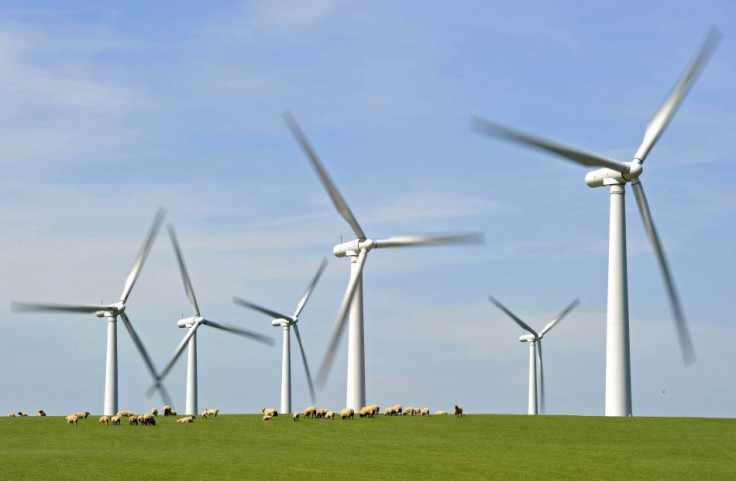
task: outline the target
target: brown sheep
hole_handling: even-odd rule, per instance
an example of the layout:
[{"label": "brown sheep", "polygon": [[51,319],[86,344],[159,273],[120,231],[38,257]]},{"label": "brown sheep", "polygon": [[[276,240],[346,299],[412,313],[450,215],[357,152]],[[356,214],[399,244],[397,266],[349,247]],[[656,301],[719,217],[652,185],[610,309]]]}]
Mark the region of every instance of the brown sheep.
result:
[{"label": "brown sheep", "polygon": [[72,424],[76,426],[79,418],[74,414],[72,414],[65,417],[67,424],[67,425],[71,426]]},{"label": "brown sheep", "polygon": [[462,417],[464,416],[463,411],[463,407],[461,406],[455,405],[454,408],[453,414],[457,417]]},{"label": "brown sheep", "polygon": [[303,414],[305,418],[316,417],[317,410],[315,406],[310,406],[303,411]]},{"label": "brown sheep", "polygon": [[111,417],[104,415],[99,418],[98,424],[103,424],[108,425]]}]

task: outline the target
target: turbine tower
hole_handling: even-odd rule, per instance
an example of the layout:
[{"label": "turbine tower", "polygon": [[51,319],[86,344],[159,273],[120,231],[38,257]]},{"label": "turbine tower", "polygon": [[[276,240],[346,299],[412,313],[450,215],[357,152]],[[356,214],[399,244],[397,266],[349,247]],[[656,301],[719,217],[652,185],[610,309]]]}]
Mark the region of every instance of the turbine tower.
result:
[{"label": "turbine tower", "polygon": [[559,314],[544,326],[544,328],[538,333],[494,298],[489,295],[489,300],[500,309],[512,318],[523,329],[530,333],[519,337],[520,342],[528,342],[530,349],[528,415],[535,415],[538,413],[537,380],[537,369],[539,372],[539,389],[540,392],[539,403],[543,414],[545,407],[545,390],[542,351],[542,339],[544,335],[558,323],[580,303],[577,298]]},{"label": "turbine tower", "polygon": [[[164,209],[160,209],[155,216],[153,224],[145,241],[134,262],[125,282],[124,288],[119,301],[108,305],[78,305],[27,303],[14,303],[13,308],[20,311],[47,311],[83,313],[95,313],[98,317],[107,319],[107,345],[103,415],[114,416],[118,411],[118,378],[117,355],[117,318],[120,317],[153,378],[157,379],[156,370],[148,354],[125,312],[127,300],[143,266],[165,214]],[[163,385],[160,385],[160,393],[165,403],[170,404],[170,399]]]},{"label": "turbine tower", "polygon": [[316,274],[301,298],[293,315],[288,316],[239,298],[235,297],[233,302],[263,313],[273,318],[272,323],[273,327],[283,327],[282,376],[281,403],[280,413],[292,413],[291,396],[291,372],[290,349],[290,330],[292,325],[304,366],[312,402],[316,399],[311,376],[297,324],[301,313],[313,291],[327,264],[326,258],[320,265]]},{"label": "turbine tower", "polygon": [[173,227],[169,224],[168,228],[188,298],[193,308],[194,316],[177,321],[177,326],[188,330],[169,361],[149,391],[159,388],[161,382],[171,369],[183,351],[185,347],[189,347],[188,354],[185,414],[196,414],[198,410],[197,403],[197,348],[196,331],[202,324],[253,339],[271,345],[275,344],[273,339],[238,327],[205,319],[201,316],[191,283],[185,266],[183,258]]},{"label": "turbine tower", "polygon": [[324,386],[349,312],[350,316],[348,340],[347,384],[347,399],[346,406],[357,411],[366,404],[365,375],[362,272],[369,252],[375,248],[466,243],[482,243],[482,236],[474,234],[434,235],[409,235],[397,236],[382,240],[375,240],[367,238],[346,202],[328,175],[291,113],[285,113],[284,119],[312,164],[340,215],[347,221],[357,238],[351,241],[339,244],[334,247],[333,252],[336,257],[350,257],[351,271],[350,279],[339,310],[336,323],[327,350],[316,379],[318,387]]},{"label": "turbine tower", "polygon": [[694,352],[683,314],[661,243],[657,234],[639,177],[642,173],[642,164],[671,119],[716,46],[720,37],[719,32],[713,28],[693,61],[647,126],[643,140],[631,162],[621,162],[599,155],[539,138],[501,125],[477,118],[473,118],[472,127],[476,132],[514,142],[551,153],[588,167],[600,167],[586,175],[585,183],[592,188],[604,186],[610,186],[609,259],[606,358],[606,388],[605,415],[610,416],[632,416],[627,271],[624,193],[626,184],[631,183],[640,213],[662,275],[673,314],[684,360],[687,365],[694,361]]}]

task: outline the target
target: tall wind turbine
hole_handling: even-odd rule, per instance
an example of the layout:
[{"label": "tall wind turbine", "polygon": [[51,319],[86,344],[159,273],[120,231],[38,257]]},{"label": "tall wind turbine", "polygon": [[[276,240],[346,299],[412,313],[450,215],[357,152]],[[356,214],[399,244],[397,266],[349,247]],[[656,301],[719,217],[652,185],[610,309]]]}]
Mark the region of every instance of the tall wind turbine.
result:
[{"label": "tall wind turbine", "polygon": [[347,221],[357,238],[337,245],[332,249],[335,257],[350,257],[351,271],[350,279],[339,310],[336,322],[325,357],[320,367],[316,380],[318,386],[324,386],[349,312],[350,316],[348,340],[347,384],[347,407],[357,411],[366,404],[363,311],[362,273],[368,253],[375,248],[466,243],[482,243],[482,236],[475,234],[435,235],[409,235],[397,236],[382,240],[375,240],[367,238],[346,202],[331,179],[295,120],[289,112],[283,115],[286,123],[308,157],[341,216]]},{"label": "tall wind turbine", "polygon": [[175,350],[173,355],[149,391],[160,387],[161,382],[171,369],[187,345],[188,349],[188,357],[185,414],[196,414],[198,410],[197,405],[197,353],[196,332],[200,325],[205,325],[250,338],[271,345],[275,344],[273,339],[238,327],[205,319],[201,316],[175,233],[173,227],[169,224],[168,229],[188,298],[193,308],[194,316],[177,321],[177,327],[189,329]]},{"label": "tall wind turbine", "polygon": [[[86,313],[95,313],[98,317],[107,319],[107,344],[105,385],[103,413],[109,416],[115,415],[118,411],[118,379],[117,356],[117,317],[121,318],[151,375],[156,379],[156,371],[148,354],[125,312],[127,300],[149,252],[165,214],[164,209],[159,209],[146,239],[134,262],[125,282],[124,288],[119,301],[108,305],[78,305],[56,304],[22,303],[14,303],[14,309],[28,311],[48,311]],[[165,403],[170,404],[170,399],[164,387],[160,385],[160,392]]]},{"label": "tall wind turbine", "polygon": [[507,140],[554,154],[588,167],[602,167],[586,174],[585,183],[591,187],[610,186],[610,212],[606,368],[606,391],[605,412],[607,416],[632,416],[629,331],[626,241],[624,192],[626,183],[631,183],[646,230],[664,280],[674,318],[685,363],[691,363],[694,359],[694,352],[683,314],[661,243],[657,234],[639,177],[642,173],[642,164],[671,119],[716,46],[720,36],[718,30],[712,29],[697,55],[648,125],[642,142],[631,162],[620,162],[592,153],[546,140],[477,118],[473,119],[472,128],[479,133]]},{"label": "tall wind turbine", "polygon": [[542,339],[544,335],[558,323],[571,311],[580,303],[577,298],[559,314],[544,326],[544,328],[538,333],[494,298],[489,296],[490,301],[514,320],[523,329],[530,333],[519,337],[520,342],[528,342],[530,347],[529,385],[528,406],[528,414],[535,415],[538,413],[537,392],[537,369],[539,372],[540,402],[541,412],[544,412],[545,399],[544,376],[542,352]]},{"label": "tall wind turbine", "polygon": [[301,313],[313,291],[327,264],[326,258],[320,265],[316,274],[301,298],[293,315],[288,316],[239,298],[235,297],[233,302],[263,313],[273,318],[272,323],[273,327],[283,327],[282,377],[281,404],[280,409],[282,413],[291,413],[291,372],[290,349],[290,329],[292,325],[303,362],[312,401],[316,399],[312,380],[297,324]]}]

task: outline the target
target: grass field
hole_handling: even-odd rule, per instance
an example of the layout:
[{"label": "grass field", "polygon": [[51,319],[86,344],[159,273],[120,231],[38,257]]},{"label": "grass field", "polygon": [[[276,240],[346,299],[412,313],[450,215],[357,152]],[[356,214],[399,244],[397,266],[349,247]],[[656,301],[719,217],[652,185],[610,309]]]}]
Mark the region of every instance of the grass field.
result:
[{"label": "grass field", "polygon": [[222,415],[216,419],[201,420],[187,426],[159,415],[157,426],[99,426],[96,415],[80,421],[78,426],[67,426],[62,417],[0,418],[0,480],[31,479],[35,480],[186,479],[194,480],[251,479],[395,479],[606,480],[736,480],[736,419],[663,418],[605,418],[601,417],[469,415],[461,419],[450,416],[357,418],[353,421],[305,419],[294,422],[284,415],[266,423],[257,415]]}]

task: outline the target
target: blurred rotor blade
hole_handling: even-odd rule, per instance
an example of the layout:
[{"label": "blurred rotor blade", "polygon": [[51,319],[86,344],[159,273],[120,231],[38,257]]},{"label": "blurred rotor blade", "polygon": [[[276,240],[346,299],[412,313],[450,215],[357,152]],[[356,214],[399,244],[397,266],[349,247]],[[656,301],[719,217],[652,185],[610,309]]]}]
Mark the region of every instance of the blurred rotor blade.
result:
[{"label": "blurred rotor blade", "polygon": [[540,405],[540,413],[545,413],[545,388],[544,375],[542,349],[541,339],[537,341],[536,345],[538,364],[539,373]]},{"label": "blurred rotor blade", "polygon": [[15,311],[55,311],[68,312],[91,313],[102,311],[112,312],[114,308],[104,305],[79,305],[57,304],[34,303],[16,302],[12,302],[12,309]]},{"label": "blurred rotor blade", "polygon": [[624,163],[572,147],[547,140],[514,130],[496,123],[491,122],[477,117],[473,117],[471,126],[474,131],[489,136],[509,140],[524,145],[552,153],[582,165],[593,167],[604,167],[620,172],[625,173],[629,171],[629,167]]},{"label": "blurred rotor blade", "polygon": [[253,309],[260,312],[265,314],[275,319],[282,319],[291,320],[291,317],[277,312],[237,297],[234,297],[233,300],[236,304]]},{"label": "blurred rotor blade", "polygon": [[695,357],[694,350],[680,303],[663,249],[654,225],[642,185],[638,180],[631,183],[633,189],[646,231],[653,249],[665,284],[666,290],[672,311],[673,311],[675,323],[685,364],[690,364],[695,361]]},{"label": "blurred rotor blade", "polygon": [[307,378],[308,385],[312,402],[316,402],[316,397],[312,380],[310,372],[304,350],[302,342],[300,336],[297,324],[293,325],[295,335],[304,365],[305,370]]},{"label": "blurred rotor blade", "polygon": [[145,241],[139,252],[127,277],[123,291],[120,300],[126,302],[131,290],[137,279],[141,269],[151,248],[157,233],[163,220],[166,211],[162,208],[159,208],[154,218],[153,224]]},{"label": "blurred rotor blade", "polygon": [[564,318],[570,312],[579,304],[579,299],[576,299],[569,305],[559,314],[545,326],[539,334],[540,338],[541,337]]},{"label": "blurred rotor blade", "polygon": [[339,309],[336,323],[331,336],[325,356],[319,369],[316,380],[316,384],[319,389],[323,388],[326,382],[337,348],[341,335],[347,323],[346,321],[349,309],[359,281],[362,276],[362,272],[367,255],[367,250],[361,250],[356,261],[357,265],[355,275],[352,274]]},{"label": "blurred rotor blade", "polygon": [[327,259],[323,259],[323,260],[318,269],[316,274],[307,288],[299,302],[293,317],[297,319],[306,304],[313,291],[327,264]]},{"label": "blurred rotor blade", "polygon": [[185,335],[175,350],[171,358],[162,371],[160,375],[156,376],[158,381],[148,390],[154,389],[160,387],[160,382],[164,379],[186,347],[189,341],[195,333],[200,324],[196,322],[189,330]]},{"label": "blurred rotor blade", "polygon": [[706,38],[696,56],[677,83],[648,125],[642,142],[634,157],[642,164],[651,149],[669,123],[679,106],[715,49],[722,35],[718,29],[713,27]]},{"label": "blurred rotor blade", "polygon": [[431,245],[454,244],[484,244],[485,240],[484,235],[480,233],[463,234],[459,233],[458,234],[422,235],[408,235],[394,236],[387,239],[379,240],[375,241],[376,247],[397,247],[412,246]]},{"label": "blurred rotor blade", "polygon": [[206,325],[233,333],[242,336],[247,337],[272,346],[275,344],[275,340],[271,337],[262,335],[239,327],[228,324],[216,322],[204,319],[202,323]]},{"label": "blurred rotor blade", "polygon": [[164,386],[158,380],[158,376],[148,353],[144,347],[139,337],[133,327],[129,319],[125,313],[121,313],[120,317],[129,333],[134,343],[142,357],[150,373],[154,380],[154,382],[158,384],[158,388],[165,404],[171,405],[171,400]]},{"label": "blurred rotor blade", "polygon": [[533,329],[514,314],[509,310],[502,304],[492,296],[489,296],[489,300],[500,309],[508,315],[520,326],[525,330],[532,334],[537,338],[540,336]]},{"label": "blurred rotor blade", "polygon": [[288,111],[283,114],[284,120],[308,157],[326,189],[339,213],[349,224],[359,240],[363,241],[367,238],[364,233],[346,202],[329,176],[292,114]]},{"label": "blurred rotor blade", "polygon": [[200,316],[200,312],[196,300],[188,273],[186,269],[181,251],[173,226],[169,223],[168,229],[175,252],[187,295],[194,311],[194,316]]}]

